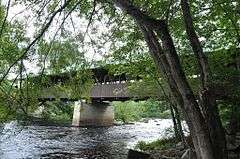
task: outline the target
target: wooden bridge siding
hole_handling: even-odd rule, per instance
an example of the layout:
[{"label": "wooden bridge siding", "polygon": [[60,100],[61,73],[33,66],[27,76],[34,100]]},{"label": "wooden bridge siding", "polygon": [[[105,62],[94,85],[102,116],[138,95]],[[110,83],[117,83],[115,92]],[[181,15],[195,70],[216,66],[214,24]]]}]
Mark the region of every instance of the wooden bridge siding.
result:
[{"label": "wooden bridge siding", "polygon": [[127,83],[107,83],[103,84],[97,84],[92,88],[90,97],[93,98],[124,98],[129,97],[129,94],[127,90]]},{"label": "wooden bridge siding", "polygon": [[[125,99],[130,98],[130,96],[127,90],[128,83],[105,83],[103,84],[95,84],[92,88],[90,94],[90,98],[95,99],[122,99],[120,98]],[[63,99],[71,99],[71,97],[67,92],[61,91],[58,90],[53,87],[49,87],[42,90],[42,93],[40,93],[39,99],[54,99],[58,98]]]}]

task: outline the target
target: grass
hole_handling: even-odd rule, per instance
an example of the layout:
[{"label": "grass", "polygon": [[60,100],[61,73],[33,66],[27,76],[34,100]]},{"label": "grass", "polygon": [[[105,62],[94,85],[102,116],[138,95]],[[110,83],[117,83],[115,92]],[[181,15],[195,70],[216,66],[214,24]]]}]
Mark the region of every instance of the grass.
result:
[{"label": "grass", "polygon": [[173,147],[177,144],[176,141],[176,139],[174,138],[165,138],[163,139],[159,139],[155,141],[151,142],[146,142],[142,141],[138,142],[136,146],[135,147],[135,148],[140,150],[143,151],[161,150],[165,150]]}]

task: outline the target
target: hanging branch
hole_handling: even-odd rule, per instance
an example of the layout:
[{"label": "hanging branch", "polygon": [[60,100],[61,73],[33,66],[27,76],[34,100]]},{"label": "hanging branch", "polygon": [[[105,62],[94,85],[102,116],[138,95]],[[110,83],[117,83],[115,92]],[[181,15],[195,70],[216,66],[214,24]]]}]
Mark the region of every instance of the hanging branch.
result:
[{"label": "hanging branch", "polygon": [[10,71],[12,67],[16,64],[17,64],[18,61],[24,58],[32,46],[34,46],[37,41],[41,38],[50,26],[56,15],[64,10],[69,4],[72,0],[68,0],[64,5],[54,12],[47,23],[43,28],[42,30],[38,35],[28,46],[20,57],[12,63],[5,73],[2,77],[0,81],[0,85],[2,82],[6,77]]},{"label": "hanging branch", "polygon": [[66,20],[76,8],[80,3],[80,0],[79,2],[74,5],[74,6],[69,12],[65,17],[64,15],[64,18],[62,22],[57,30],[54,35],[52,40],[51,40],[49,48],[46,55],[45,55],[43,63],[44,64],[42,69],[41,73],[40,77],[41,76],[40,78],[42,79],[43,74],[44,74],[46,62],[47,57],[49,54],[52,48],[53,43],[56,38],[57,34],[65,22]]},{"label": "hanging branch", "polygon": [[37,16],[38,14],[37,18],[39,18],[48,4],[52,1],[50,0],[45,0],[43,3],[43,4],[40,10],[37,11]]},{"label": "hanging branch", "polygon": [[93,9],[90,15],[89,21],[85,32],[83,37],[83,41],[84,40],[87,33],[92,22],[94,14],[95,14],[96,10],[96,3],[97,5],[96,0],[94,0],[93,3]]},{"label": "hanging branch", "polygon": [[[9,23],[13,23],[11,22],[19,15],[27,11],[31,8],[33,8],[38,5],[36,4],[34,2],[28,5],[23,9],[17,13],[15,15],[14,13],[14,17],[13,15],[9,21]],[[39,11],[36,12],[39,13]]]},{"label": "hanging branch", "polygon": [[14,84],[17,80],[20,74],[16,74],[18,75],[16,76],[11,84],[10,88],[8,92],[9,95],[12,90]]},{"label": "hanging branch", "polygon": [[236,45],[240,45],[240,32],[239,25],[237,25],[237,21],[236,23],[233,18],[229,13],[229,11],[225,10],[227,9],[223,7],[221,3],[215,3],[220,6],[223,11],[224,11],[226,16],[227,16],[227,19],[228,17],[233,27],[234,32],[235,30],[236,35],[236,39],[238,44]]},{"label": "hanging branch", "polygon": [[0,39],[1,39],[3,32],[7,19],[9,12],[11,1],[12,0],[8,0],[7,9],[5,17],[1,27],[0,34]]},{"label": "hanging branch", "polygon": [[23,83],[23,59],[21,59],[19,68],[20,74],[20,80],[19,78],[20,82],[19,86],[20,96],[20,101],[22,104],[23,96],[24,96],[23,93],[22,85]]},{"label": "hanging branch", "polygon": [[73,21],[72,15],[70,13],[70,17],[71,23],[75,34],[76,31],[76,28]]}]

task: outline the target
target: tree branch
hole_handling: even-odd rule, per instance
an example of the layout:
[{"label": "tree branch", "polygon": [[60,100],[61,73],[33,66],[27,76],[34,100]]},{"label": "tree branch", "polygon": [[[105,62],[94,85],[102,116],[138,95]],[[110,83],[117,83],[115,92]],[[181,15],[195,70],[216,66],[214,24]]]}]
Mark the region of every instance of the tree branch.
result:
[{"label": "tree branch", "polygon": [[50,26],[56,15],[64,10],[69,4],[72,0],[68,0],[65,4],[53,13],[48,22],[43,28],[42,30],[37,36],[28,46],[20,57],[12,63],[8,69],[2,77],[0,81],[0,85],[2,82],[6,77],[10,71],[13,66],[20,60],[24,58],[32,46],[34,46],[37,41],[41,38]]},{"label": "tree branch", "polygon": [[0,34],[0,39],[1,39],[3,32],[6,22],[9,12],[11,1],[12,0],[8,0],[7,9],[7,11],[3,22],[1,27]]},{"label": "tree branch", "polygon": [[96,0],[94,0],[93,3],[93,9],[91,13],[90,17],[86,30],[84,34],[83,39],[85,39],[85,37],[92,22],[92,20],[96,10]]},{"label": "tree branch", "polygon": [[41,80],[43,75],[44,74],[46,62],[47,57],[49,54],[52,48],[53,41],[54,41],[57,35],[57,34],[65,22],[68,17],[70,17],[68,16],[72,17],[70,16],[73,11],[80,3],[80,0],[79,2],[74,5],[74,6],[65,17],[64,17],[62,22],[59,27],[55,33],[53,38],[50,43],[50,46],[47,52],[47,53],[44,58],[44,65],[42,69],[41,73],[40,77],[41,75]]}]

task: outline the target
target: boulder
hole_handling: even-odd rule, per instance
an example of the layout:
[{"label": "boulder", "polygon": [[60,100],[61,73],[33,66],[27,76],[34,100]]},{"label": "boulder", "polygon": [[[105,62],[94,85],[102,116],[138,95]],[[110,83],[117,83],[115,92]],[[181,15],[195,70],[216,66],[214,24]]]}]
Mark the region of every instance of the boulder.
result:
[{"label": "boulder", "polygon": [[151,159],[151,155],[147,153],[134,150],[130,149],[128,152],[128,156],[127,159]]}]

